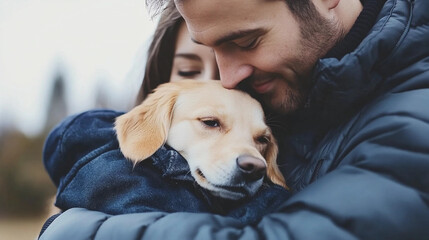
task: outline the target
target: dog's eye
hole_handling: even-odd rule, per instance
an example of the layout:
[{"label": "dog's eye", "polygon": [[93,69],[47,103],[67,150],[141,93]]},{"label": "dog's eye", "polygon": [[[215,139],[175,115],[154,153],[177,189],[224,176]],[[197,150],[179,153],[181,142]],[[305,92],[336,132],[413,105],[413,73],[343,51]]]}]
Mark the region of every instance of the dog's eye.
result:
[{"label": "dog's eye", "polygon": [[263,135],[265,136],[260,136],[255,140],[259,143],[263,144],[267,144],[271,141],[270,140],[269,136],[267,136]]},{"label": "dog's eye", "polygon": [[208,120],[202,119],[201,122],[206,125],[206,126],[215,128],[216,127],[220,127],[220,124],[218,120],[214,119],[206,119]]}]

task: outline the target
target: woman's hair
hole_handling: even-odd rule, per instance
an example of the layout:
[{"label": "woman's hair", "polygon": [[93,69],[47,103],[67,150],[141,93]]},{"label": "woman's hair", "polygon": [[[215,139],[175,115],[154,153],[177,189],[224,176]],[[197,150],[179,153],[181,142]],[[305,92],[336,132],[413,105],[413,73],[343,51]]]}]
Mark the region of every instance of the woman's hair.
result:
[{"label": "woman's hair", "polygon": [[148,52],[146,66],[142,84],[139,91],[136,104],[140,104],[147,96],[150,93],[159,85],[170,81],[170,77],[171,73],[178,31],[183,20],[176,8],[173,1],[170,1],[164,9],[160,18],[151,43]]}]

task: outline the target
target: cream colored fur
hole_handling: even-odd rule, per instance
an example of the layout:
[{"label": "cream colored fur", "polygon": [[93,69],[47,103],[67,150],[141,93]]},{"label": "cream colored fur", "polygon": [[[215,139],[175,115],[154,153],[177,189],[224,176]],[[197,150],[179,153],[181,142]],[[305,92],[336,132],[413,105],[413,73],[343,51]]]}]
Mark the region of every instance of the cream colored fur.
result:
[{"label": "cream colored fur", "polygon": [[117,118],[115,126],[122,154],[136,164],[148,158],[165,143],[177,150],[188,162],[192,175],[200,186],[229,198],[241,198],[241,194],[237,194],[218,186],[231,186],[231,180],[236,169],[236,158],[241,155],[248,155],[262,159],[266,162],[268,178],[273,182],[286,188],[285,181],[276,163],[277,151],[277,145],[271,131],[265,123],[263,110],[258,102],[247,94],[238,90],[229,90],[222,87],[219,81],[210,80],[206,81],[182,80],[161,85],[138,106],[127,113]]}]

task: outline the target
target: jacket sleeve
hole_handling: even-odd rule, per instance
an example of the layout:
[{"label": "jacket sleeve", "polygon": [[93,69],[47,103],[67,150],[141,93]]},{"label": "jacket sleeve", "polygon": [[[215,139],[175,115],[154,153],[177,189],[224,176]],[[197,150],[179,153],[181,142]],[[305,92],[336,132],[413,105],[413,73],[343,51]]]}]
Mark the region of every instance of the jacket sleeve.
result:
[{"label": "jacket sleeve", "polygon": [[[256,239],[426,239],[429,235],[429,150],[429,114],[425,105],[429,102],[429,92],[401,94],[389,101],[380,101],[373,109],[391,109],[382,113],[368,109],[363,118],[354,124],[345,135],[336,157],[337,164],[333,166],[333,170],[293,196],[278,208],[275,213],[268,214],[255,224],[245,224],[233,218],[206,213],[143,213],[112,216],[98,212],[93,212],[82,209],[71,209],[56,219],[43,235],[41,239],[56,239],[49,236],[66,236],[70,233],[74,236],[93,236],[97,239]],[[72,239],[84,239],[78,237]]]}]

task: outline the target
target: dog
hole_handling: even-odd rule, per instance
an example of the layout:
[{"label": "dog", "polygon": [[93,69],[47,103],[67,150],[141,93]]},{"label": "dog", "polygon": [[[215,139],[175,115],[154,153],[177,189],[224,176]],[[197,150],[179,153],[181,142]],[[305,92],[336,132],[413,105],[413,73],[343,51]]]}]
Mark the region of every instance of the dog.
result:
[{"label": "dog", "polygon": [[115,122],[115,128],[121,151],[125,157],[129,159],[135,164],[148,158],[165,143],[183,155],[189,166],[191,174],[197,183],[215,196],[227,199],[238,200],[248,196],[253,196],[262,185],[265,176],[274,183],[287,188],[285,181],[276,163],[278,147],[270,129],[266,124],[263,110],[259,102],[243,91],[222,88],[220,81],[212,80],[203,81],[189,80],[181,80],[162,84],[140,104],[127,113],[118,117]]}]

